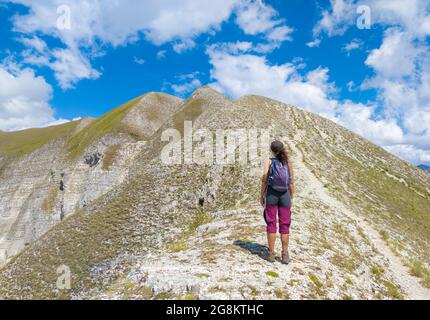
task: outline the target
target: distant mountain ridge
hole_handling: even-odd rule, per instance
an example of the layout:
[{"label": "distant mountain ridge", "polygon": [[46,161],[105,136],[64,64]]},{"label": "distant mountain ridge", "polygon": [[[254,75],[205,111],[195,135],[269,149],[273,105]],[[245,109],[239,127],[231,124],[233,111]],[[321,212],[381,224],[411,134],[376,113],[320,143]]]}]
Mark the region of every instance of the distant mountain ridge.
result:
[{"label": "distant mountain ridge", "polygon": [[[269,98],[252,95],[232,100],[207,86],[197,90],[186,100],[159,93],[148,93],[113,110],[99,119],[82,120],[54,127],[0,135],[0,240],[0,298],[23,299],[359,299],[430,299],[430,175],[327,119]],[[162,137],[170,130],[183,133],[185,121],[192,122],[194,128],[215,133],[219,130],[268,129],[272,139],[284,140],[295,167],[297,192],[294,201],[291,246],[292,263],[288,266],[265,261],[265,227],[257,197],[262,165],[254,163],[227,165],[196,164],[178,165],[163,164],[160,158],[165,146],[170,142]],[[71,288],[67,290],[57,287],[59,266],[70,268]],[[270,157],[268,147],[262,151],[264,157]],[[239,154],[241,143],[232,151]]]},{"label": "distant mountain ridge", "polygon": [[419,168],[429,173],[430,173],[430,166],[426,165],[421,164],[423,165],[418,165],[418,169]]}]

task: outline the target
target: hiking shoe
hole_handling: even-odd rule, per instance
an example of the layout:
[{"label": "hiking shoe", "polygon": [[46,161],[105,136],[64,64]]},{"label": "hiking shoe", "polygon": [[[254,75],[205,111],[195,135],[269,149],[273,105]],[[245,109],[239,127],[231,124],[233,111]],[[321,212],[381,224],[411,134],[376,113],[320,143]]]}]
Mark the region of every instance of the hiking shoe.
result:
[{"label": "hiking shoe", "polygon": [[276,259],[275,253],[271,252],[268,252],[267,258],[267,262],[268,261],[272,263],[273,263],[277,260]]},{"label": "hiking shoe", "polygon": [[283,253],[281,259],[281,263],[287,265],[290,263],[290,259],[288,251],[287,253]]}]

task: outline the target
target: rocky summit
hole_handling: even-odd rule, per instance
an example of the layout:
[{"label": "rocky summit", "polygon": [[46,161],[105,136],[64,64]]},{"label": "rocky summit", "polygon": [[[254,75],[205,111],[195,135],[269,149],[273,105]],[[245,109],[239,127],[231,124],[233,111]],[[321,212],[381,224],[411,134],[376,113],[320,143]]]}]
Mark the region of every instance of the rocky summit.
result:
[{"label": "rocky summit", "polygon": [[[208,87],[202,87],[185,100],[159,93],[148,93],[125,104],[98,119],[84,119],[57,126],[13,132],[0,132],[0,298],[7,299],[430,299],[430,175],[327,119],[286,104],[259,96],[246,96],[234,101]],[[262,159],[269,156],[267,139],[279,139],[287,145],[296,171],[296,185],[291,232],[291,264],[287,265],[266,262],[265,226],[258,198]],[[241,158],[244,144],[255,147],[249,140],[239,140],[226,153],[236,161],[223,163],[219,148],[225,138],[216,136],[220,132],[237,132],[258,138],[258,157]],[[202,136],[185,143],[189,125]],[[203,141],[217,143],[217,148],[202,148]],[[170,156],[179,150],[179,158]]]}]

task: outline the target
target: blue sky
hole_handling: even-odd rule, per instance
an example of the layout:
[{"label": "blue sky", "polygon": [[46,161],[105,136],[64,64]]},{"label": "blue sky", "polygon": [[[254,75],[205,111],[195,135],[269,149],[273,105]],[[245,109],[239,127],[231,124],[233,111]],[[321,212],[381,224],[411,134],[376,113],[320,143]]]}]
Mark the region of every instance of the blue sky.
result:
[{"label": "blue sky", "polygon": [[233,98],[252,93],[268,96],[322,115],[343,125],[411,162],[430,164],[430,79],[429,70],[430,0],[381,0],[367,1],[345,0],[317,1],[283,0],[264,1],[252,0],[208,0],[114,1],[18,0],[10,1],[0,0],[0,130],[11,130],[48,125],[86,116],[97,117],[130,99],[148,91],[161,91],[186,98],[198,87],[208,84]]}]

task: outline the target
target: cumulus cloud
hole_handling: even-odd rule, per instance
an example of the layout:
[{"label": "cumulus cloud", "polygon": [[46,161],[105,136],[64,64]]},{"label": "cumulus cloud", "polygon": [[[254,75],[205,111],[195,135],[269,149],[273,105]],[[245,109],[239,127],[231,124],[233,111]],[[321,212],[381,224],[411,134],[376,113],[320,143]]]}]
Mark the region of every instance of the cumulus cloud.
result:
[{"label": "cumulus cloud", "polygon": [[340,104],[338,119],[339,123],[362,136],[367,137],[375,143],[384,146],[401,143],[404,139],[404,135],[402,130],[395,120],[396,119],[386,119],[378,118],[374,119],[375,111],[375,106],[370,106],[358,103],[353,103],[350,101],[346,101]]},{"label": "cumulus cloud", "polygon": [[[403,131],[403,139],[384,139],[383,146],[400,156],[414,162],[424,161],[425,157],[430,151],[430,62],[430,53],[427,39],[430,35],[430,0],[413,0],[409,1],[395,0],[331,0],[329,8],[323,10],[321,19],[314,28],[314,37],[319,40],[324,34],[329,36],[342,35],[351,27],[355,27],[358,16],[356,12],[358,5],[367,5],[371,11],[371,21],[373,25],[379,24],[385,28],[381,45],[370,51],[364,64],[373,71],[373,75],[369,77],[358,87],[362,90],[372,89],[377,91],[377,98],[375,102],[379,107],[381,116],[389,121],[394,121]],[[355,49],[356,45],[352,41],[347,49]],[[410,150],[410,156],[405,156]]]},{"label": "cumulus cloud", "polygon": [[49,103],[52,95],[52,87],[47,83],[43,77],[37,76],[33,70],[28,68],[20,70],[17,65],[9,66],[3,65],[0,65],[0,129],[6,131],[18,130],[33,127],[39,127],[62,123],[68,120],[55,118],[53,110]]},{"label": "cumulus cloud", "polygon": [[311,48],[316,47],[317,47],[321,44],[321,40],[320,39],[316,39],[311,41],[305,44],[307,45],[307,46]]},{"label": "cumulus cloud", "polygon": [[[204,0],[199,1],[187,0],[136,1],[132,0],[116,1],[112,0],[100,1],[43,0],[39,1],[23,0],[10,0],[2,2],[11,2],[20,4],[29,8],[28,13],[15,15],[13,19],[14,30],[27,36],[20,41],[30,49],[24,52],[26,62],[41,65],[45,65],[52,68],[59,83],[63,89],[70,89],[79,81],[83,79],[95,79],[100,76],[100,72],[92,68],[90,60],[95,55],[103,54],[102,47],[107,46],[118,47],[144,38],[156,45],[172,42],[174,50],[179,53],[186,51],[194,46],[193,38],[202,33],[215,31],[219,29],[222,22],[230,17],[239,0],[222,0],[218,1]],[[65,6],[70,9],[70,28],[59,28],[59,19],[67,18],[62,10],[56,10]],[[46,35],[60,40],[63,45],[56,48],[48,49],[42,39]],[[275,39],[282,36],[282,30],[272,35]]]},{"label": "cumulus cloud", "polygon": [[418,46],[413,43],[408,34],[397,29],[393,28],[386,31],[384,37],[382,45],[378,48],[371,51],[365,63],[367,65],[374,69],[380,76],[388,79],[397,78],[414,75],[416,59],[417,59],[419,54],[423,52],[425,49]]},{"label": "cumulus cloud", "polygon": [[178,42],[173,44],[173,50],[177,53],[179,54],[189,50],[195,47],[196,45],[195,41],[191,39],[183,39]]},{"label": "cumulus cloud", "polygon": [[46,66],[52,69],[60,87],[63,89],[71,89],[79,81],[85,79],[96,79],[100,76],[100,72],[92,68],[90,61],[85,57],[81,51],[77,49],[63,48],[50,49],[44,41],[36,36],[31,38],[21,38],[20,41],[27,46],[27,49],[22,52],[23,62],[38,66]]},{"label": "cumulus cloud", "polygon": [[331,119],[335,119],[335,102],[329,99],[326,92],[327,88],[331,88],[331,84],[323,81],[327,79],[327,69],[321,68],[314,70],[303,76],[298,71],[298,67],[292,63],[273,65],[263,56],[259,56],[251,54],[234,54],[213,47],[208,49],[208,53],[212,67],[211,76],[215,82],[211,85],[219,90],[235,98],[248,94],[257,94],[271,97],[287,103],[294,104],[303,108],[323,115]]},{"label": "cumulus cloud", "polygon": [[136,57],[135,55],[133,59],[134,63],[135,63],[139,65],[144,65],[146,62],[144,59]]},{"label": "cumulus cloud", "polygon": [[157,60],[161,60],[165,58],[167,51],[165,50],[161,50],[159,51],[158,51],[156,55],[157,59]]},{"label": "cumulus cloud", "polygon": [[416,164],[430,164],[430,151],[417,148],[413,145],[409,144],[397,144],[399,145],[386,146],[385,149],[390,152],[397,155],[402,158]]},{"label": "cumulus cloud", "polygon": [[359,49],[363,46],[363,44],[362,40],[358,39],[353,39],[353,40],[345,45],[343,49],[347,52],[349,53],[351,51]]},{"label": "cumulus cloud", "polygon": [[164,87],[168,87],[172,89],[175,93],[176,94],[180,96],[184,96],[194,91],[198,88],[202,86],[202,83],[199,78],[200,72],[194,72],[192,73],[179,75],[176,78],[178,82],[174,84],[170,83],[165,83]]},{"label": "cumulus cloud", "polygon": [[268,43],[260,44],[259,51],[265,53],[270,52],[280,47],[283,42],[292,40],[291,34],[294,29],[286,25],[285,20],[278,17],[278,13],[274,8],[260,0],[244,0],[237,6],[236,15],[236,22],[240,28],[244,31],[245,34],[255,36],[262,35]]},{"label": "cumulus cloud", "polygon": [[207,50],[212,65],[211,76],[214,81],[211,85],[216,89],[234,98],[249,94],[256,94],[270,97],[321,115],[339,123],[374,142],[384,146],[405,143],[405,134],[394,118],[375,118],[375,112],[376,106],[339,100],[337,96],[338,89],[334,83],[330,82],[328,68],[320,67],[301,75],[302,65],[299,60],[283,64],[272,64],[263,56],[259,56],[247,53],[233,53],[228,46],[212,47]]},{"label": "cumulus cloud", "polygon": [[[292,29],[286,25],[284,20],[279,18],[276,10],[259,0],[222,0],[218,1],[206,0],[162,0],[158,1],[144,0],[140,1],[130,0],[119,1],[111,0],[78,1],[64,0],[43,0],[39,1],[23,0],[0,0],[0,1],[17,3],[25,6],[29,9],[27,13],[15,15],[13,19],[14,30],[25,35],[20,41],[30,49],[23,53],[27,63],[49,66],[54,72],[60,86],[64,89],[73,88],[76,83],[84,79],[97,79],[101,72],[92,68],[91,61],[94,56],[103,55],[105,46],[118,47],[144,39],[158,46],[171,42],[173,50],[179,54],[196,47],[195,38],[204,33],[213,34],[221,29],[221,24],[235,14],[237,24],[247,35],[264,36],[265,43],[259,45],[259,52],[269,52],[280,47],[283,41],[290,40]],[[56,48],[49,48],[44,44],[43,37],[57,38],[63,44]],[[61,23],[69,19],[67,28],[63,28]]]},{"label": "cumulus cloud", "polygon": [[397,26],[411,34],[418,37],[427,37],[430,33],[430,19],[429,8],[430,2],[427,0],[412,0],[408,1],[400,0],[330,0],[330,4],[329,8],[322,11],[321,18],[313,29],[315,38],[325,34],[332,36],[344,34],[349,27],[356,26],[358,16],[357,9],[360,5],[365,5],[370,9],[372,25],[378,24],[385,25]]}]

